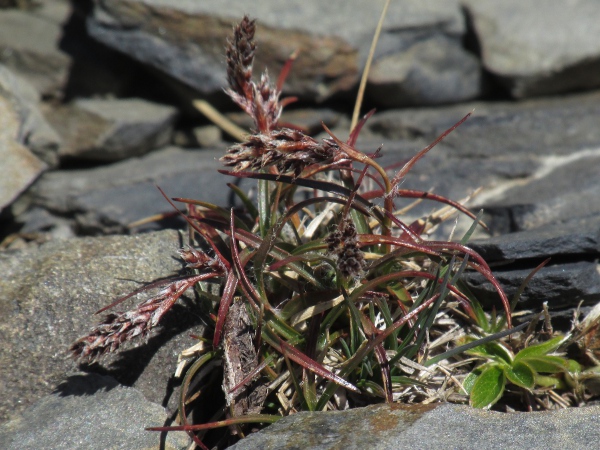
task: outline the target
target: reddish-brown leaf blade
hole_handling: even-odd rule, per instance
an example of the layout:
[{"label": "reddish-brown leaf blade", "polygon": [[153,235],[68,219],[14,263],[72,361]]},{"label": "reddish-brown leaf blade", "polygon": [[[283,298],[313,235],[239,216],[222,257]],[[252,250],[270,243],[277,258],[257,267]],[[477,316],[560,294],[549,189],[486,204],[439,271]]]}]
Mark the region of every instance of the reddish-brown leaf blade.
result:
[{"label": "reddish-brown leaf blade", "polygon": [[428,146],[423,149],[419,152],[406,163],[394,177],[391,182],[392,187],[398,186],[398,184],[406,175],[419,160],[430,150],[434,147],[448,135],[464,122],[465,122],[471,114],[470,112],[465,116],[458,122],[443,133],[435,140]]},{"label": "reddish-brown leaf blade", "polygon": [[150,427],[145,429],[149,431],[158,431],[162,432],[175,431],[193,431],[206,430],[228,426],[236,424],[253,423],[274,423],[279,420],[281,416],[262,414],[254,414],[252,415],[247,415],[219,421],[204,424],[176,426],[156,427]]},{"label": "reddish-brown leaf blade", "polygon": [[390,244],[398,247],[433,255],[439,256],[439,252],[436,251],[431,247],[422,243],[408,242],[405,240],[391,236],[362,234],[357,236],[359,246]]},{"label": "reddish-brown leaf blade", "polygon": [[324,378],[328,379],[345,388],[357,393],[361,393],[359,389],[347,381],[333,373],[317,362],[307,356],[286,342],[279,338],[279,345],[273,341],[269,343],[274,346],[276,350],[285,355],[295,362],[299,364],[306,369],[311,371]]},{"label": "reddish-brown leaf blade", "polygon": [[290,72],[294,62],[297,58],[299,54],[299,50],[297,48],[288,58],[284,64],[279,74],[276,84],[276,91],[281,92],[284,84]]},{"label": "reddish-brown leaf blade", "polygon": [[477,219],[476,215],[459,203],[439,195],[423,191],[404,189],[395,189],[394,192],[394,196],[405,198],[412,198],[432,200],[441,203],[449,205],[473,219]]},{"label": "reddish-brown leaf blade", "polygon": [[228,275],[219,306],[215,328],[213,344],[216,348],[219,345],[223,328],[231,302],[233,301],[234,296],[238,282],[237,278],[231,270]]},{"label": "reddish-brown leaf blade", "polygon": [[369,118],[374,114],[376,110],[372,109],[362,117],[356,125],[351,132],[347,142],[348,145],[353,146],[355,145],[361,130]]}]

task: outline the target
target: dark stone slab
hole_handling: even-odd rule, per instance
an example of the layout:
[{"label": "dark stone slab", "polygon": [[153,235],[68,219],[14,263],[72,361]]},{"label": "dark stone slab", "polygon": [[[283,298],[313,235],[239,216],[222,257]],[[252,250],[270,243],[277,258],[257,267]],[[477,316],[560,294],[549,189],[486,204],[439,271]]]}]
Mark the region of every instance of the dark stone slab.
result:
[{"label": "dark stone slab", "polygon": [[62,158],[74,158],[107,163],[143,155],[155,149],[166,146],[170,143],[177,112],[175,108],[150,102],[142,99],[132,98],[128,99],[80,99],[67,106],[55,109],[53,113],[48,115],[48,119],[64,139],[59,153]]},{"label": "dark stone slab", "polygon": [[[548,265],[537,272],[530,282],[520,298],[518,309],[527,308],[541,308],[542,303],[547,301],[550,309],[558,309],[576,307],[581,301],[588,305],[600,302],[600,268],[596,261],[574,260],[576,262],[552,264]],[[493,268],[493,274],[499,281],[510,300],[536,265],[531,265],[527,268],[521,268],[518,266]],[[478,273],[467,273],[463,278],[472,292],[481,301],[485,302],[488,306],[495,305],[497,310],[501,307],[498,295],[488,281]]]},{"label": "dark stone slab", "polygon": [[[348,93],[358,81],[383,4],[381,0],[366,3],[360,0],[306,1],[291,7],[272,0],[257,1],[249,12],[245,1],[238,0],[225,3],[218,1],[180,1],[175,3],[163,0],[142,1],[138,0],[110,1],[96,2],[95,10],[88,23],[90,34],[99,41],[167,74],[204,95],[210,96],[218,93],[225,82],[222,52],[224,39],[229,36],[232,22],[236,24],[245,13],[258,19],[257,46],[257,69],[267,66],[271,74],[276,74],[288,56],[298,48],[300,52],[285,88],[286,92],[304,99],[320,101]],[[464,100],[478,95],[481,89],[479,61],[462,47],[462,39],[466,31],[465,22],[457,1],[435,1],[427,3],[412,0],[390,6],[382,32],[370,83],[373,100],[386,99],[385,105],[406,104],[406,92],[414,87],[412,102],[439,103]],[[407,70],[388,70],[390,65],[396,67],[400,59]],[[396,93],[386,96],[381,91],[388,88]]]},{"label": "dark stone slab", "polygon": [[571,257],[575,256],[590,257],[600,254],[600,215],[588,218],[582,218],[563,224],[550,225],[529,230],[505,234],[500,236],[496,236],[486,240],[470,241],[469,246],[481,254],[487,262],[510,261],[520,259],[554,257]]}]

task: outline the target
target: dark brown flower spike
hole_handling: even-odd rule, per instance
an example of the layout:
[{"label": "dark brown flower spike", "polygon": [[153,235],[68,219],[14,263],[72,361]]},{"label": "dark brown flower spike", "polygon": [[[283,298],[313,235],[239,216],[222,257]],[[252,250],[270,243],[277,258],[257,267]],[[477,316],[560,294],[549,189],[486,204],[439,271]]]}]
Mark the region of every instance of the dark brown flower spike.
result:
[{"label": "dark brown flower spike", "polygon": [[227,154],[220,159],[227,166],[233,166],[234,173],[249,170],[257,171],[270,166],[276,166],[280,173],[292,173],[298,176],[308,165],[331,162],[339,152],[337,145],[328,139],[319,142],[298,130],[285,128],[263,133],[251,135],[246,142],[232,146],[228,149]]},{"label": "dark brown flower spike", "polygon": [[229,86],[228,92],[240,106],[244,107],[246,101],[252,97],[252,67],[255,54],[255,45],[254,41],[255,27],[255,20],[251,20],[245,15],[241,22],[234,27],[234,32],[233,39],[227,41],[226,53],[227,61],[227,79]]}]

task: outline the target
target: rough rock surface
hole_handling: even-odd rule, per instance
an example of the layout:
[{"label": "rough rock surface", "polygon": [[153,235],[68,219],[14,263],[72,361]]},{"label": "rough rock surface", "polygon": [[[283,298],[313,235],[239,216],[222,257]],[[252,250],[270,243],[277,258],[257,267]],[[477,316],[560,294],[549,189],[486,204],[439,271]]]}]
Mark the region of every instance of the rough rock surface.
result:
[{"label": "rough rock surface", "polygon": [[[55,240],[40,246],[18,251],[5,251],[0,254],[0,309],[3,319],[0,325],[0,339],[3,344],[0,348],[0,417],[5,420],[16,415],[35,400],[51,392],[76,364],[68,358],[68,348],[75,339],[85,334],[97,319],[92,315],[95,311],[146,283],[178,272],[182,265],[173,257],[182,244],[175,231],[163,231],[153,234],[144,234],[131,237],[117,236],[82,239]],[[122,383],[137,387],[152,401],[166,406],[171,398],[168,386],[176,365],[178,352],[194,343],[183,331],[198,325],[197,318],[182,305],[173,309],[165,319],[167,331],[149,339],[138,348],[130,348],[119,357],[107,360],[93,370],[112,374]],[[130,300],[123,308],[130,308],[136,300]]]},{"label": "rough rock surface", "polygon": [[600,410],[599,406],[549,412],[508,414],[470,409],[464,406],[442,404],[437,406],[432,405],[410,408],[400,405],[378,405],[346,411],[329,413],[301,413],[282,419],[265,430],[250,436],[230,448],[234,450],[248,450],[260,448],[266,450],[288,450],[300,448],[309,448],[313,450],[323,450],[343,448],[347,450],[359,450],[363,449],[390,450],[401,448],[444,450],[449,448],[472,449],[486,448],[521,449],[525,447],[532,449],[574,449],[585,448],[600,438],[600,431],[597,426]]},{"label": "rough rock surface", "polygon": [[13,420],[0,425],[0,448],[7,450],[20,450],[44,448],[70,450],[85,449],[89,450],[124,449],[149,449],[178,450],[186,448],[190,441],[185,433],[171,433],[163,435],[145,430],[150,426],[163,426],[170,423],[164,408],[150,402],[136,389],[122,386],[111,377],[92,374],[76,374],[70,376],[50,395],[42,398],[18,417]]},{"label": "rough rock surface", "polygon": [[50,2],[44,2],[41,9],[25,11],[9,9],[0,14],[0,62],[31,83],[41,94],[48,96],[58,96],[66,84],[69,74],[69,66],[71,62],[69,55],[59,48],[63,23],[67,18],[71,10],[68,2],[64,0],[57,0]]},{"label": "rough rock surface", "polygon": [[600,43],[590,37],[600,34],[600,25],[596,18],[600,13],[600,4],[593,0],[572,0],[567,3],[557,0],[545,1],[542,9],[534,3],[515,0],[498,2],[491,0],[462,0],[463,4],[471,22],[479,44],[484,67],[500,80],[516,98],[555,94],[574,90],[596,88],[600,86]]},{"label": "rough rock surface", "polygon": [[55,167],[58,162],[57,152],[60,142],[60,138],[44,118],[39,108],[40,95],[28,82],[21,77],[16,75],[5,66],[0,65],[0,96],[10,103],[13,113],[16,117],[17,122],[8,133],[13,133],[12,139],[25,146],[36,156],[50,166]]},{"label": "rough rock surface", "polygon": [[112,162],[143,155],[156,148],[162,147],[170,143],[177,112],[173,107],[155,104],[141,99],[80,99],[63,108],[57,108],[48,118],[54,127],[60,132],[64,142],[59,153],[60,157],[66,157],[105,162]]},{"label": "rough rock surface", "polygon": [[[176,4],[163,0],[98,1],[89,25],[90,34],[100,41],[160,70],[204,95],[214,95],[219,92],[225,81],[222,65],[222,45],[230,31],[232,21],[246,13],[258,18],[261,31],[257,36],[257,45],[262,49],[257,56],[258,69],[267,66],[272,74],[276,74],[289,55],[298,49],[300,53],[286,87],[286,92],[304,99],[322,100],[347,91],[356,85],[383,2],[344,1],[340,0],[316,4],[306,2],[290,7],[271,1],[254,2],[252,11],[247,11],[247,3],[241,0],[225,3],[218,1],[181,1]],[[402,57],[404,64],[414,69],[414,73],[388,73],[384,81],[406,92],[417,86],[417,92],[406,94],[414,102],[424,98],[430,104],[471,98],[480,92],[478,62],[461,48],[460,40],[465,31],[465,25],[457,1],[411,1],[390,5],[377,56]],[[443,41],[446,50],[422,57],[423,50],[418,42],[428,40],[429,54]],[[371,81],[379,98],[385,86],[382,79],[375,76]],[[395,101],[388,100],[386,105],[407,103],[399,93]],[[427,79],[418,77],[418,73],[431,74]],[[447,70],[438,73],[439,66],[444,66]],[[433,85],[437,92],[427,94]],[[459,82],[459,75],[466,76],[466,80]]]},{"label": "rough rock surface", "polygon": [[0,94],[0,159],[3,163],[0,167],[0,210],[9,205],[48,167],[18,140],[20,122],[16,112],[8,100]]},{"label": "rough rock surface", "polygon": [[[201,153],[191,150],[185,150],[172,147],[159,150],[141,158],[134,158],[115,164],[84,170],[54,171],[39,181],[32,194],[33,203],[62,216],[72,216],[75,220],[75,227],[89,234],[125,232],[130,224],[157,214],[164,213],[172,215],[173,210],[157,188],[158,185],[169,197],[200,198],[218,204],[229,204],[231,195],[226,188],[226,183],[234,181],[217,173],[216,169],[222,167],[217,159],[223,152],[205,150]],[[149,227],[157,227],[151,223]]]},{"label": "rough rock surface", "polygon": [[370,100],[383,107],[393,107],[447,103],[453,103],[470,100],[480,95],[483,89],[480,65],[476,57],[462,48],[456,40],[445,36],[433,36],[412,42],[405,48],[379,58],[375,61],[369,74],[367,94]]}]

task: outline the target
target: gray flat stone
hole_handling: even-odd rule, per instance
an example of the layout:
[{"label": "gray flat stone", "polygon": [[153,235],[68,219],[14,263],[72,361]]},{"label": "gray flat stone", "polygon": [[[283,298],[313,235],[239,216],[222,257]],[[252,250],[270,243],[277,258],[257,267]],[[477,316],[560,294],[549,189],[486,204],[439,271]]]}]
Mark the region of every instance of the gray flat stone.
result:
[{"label": "gray flat stone", "polygon": [[299,413],[282,419],[259,433],[253,434],[231,447],[232,450],[286,450],[299,449],[322,450],[336,449],[355,450],[369,449],[380,450],[393,450],[405,448],[429,450],[499,448],[506,449],[573,450],[588,448],[600,439],[600,430],[597,426],[600,415],[600,407],[596,406],[544,412],[522,413],[503,413],[473,409],[465,406],[443,404],[411,407],[395,405],[377,405],[340,412]]},{"label": "gray flat stone", "polygon": [[37,157],[51,167],[55,167],[58,162],[57,154],[60,143],[60,138],[44,118],[39,108],[40,95],[26,80],[14,73],[4,65],[0,65],[0,95],[9,101],[18,119],[18,128],[14,134],[13,139],[25,146]]},{"label": "gray flat stone", "polygon": [[41,2],[40,6],[27,11],[12,9],[0,11],[0,46],[2,50],[0,54],[0,62],[23,77],[36,88],[39,93],[47,96],[60,97],[60,93],[68,79],[71,60],[70,56],[58,48],[62,34],[62,25],[68,17],[72,9],[68,1],[60,0]]},{"label": "gray flat stone", "polygon": [[596,19],[600,14],[600,4],[593,0],[577,0],[567,3],[559,0],[545,1],[542,7],[534,2],[523,2],[519,0],[508,0],[500,2],[489,0],[462,0],[463,4],[469,16],[481,48],[483,65],[505,85],[513,97],[520,98],[552,94],[592,88],[600,86],[600,42],[589,38],[600,34],[600,23]]},{"label": "gray flat stone", "polygon": [[174,123],[178,112],[172,107],[153,103],[142,99],[131,98],[129,99],[81,99],[66,107],[58,108],[48,116],[55,129],[62,135],[64,143],[60,150],[59,156],[104,162],[112,162],[143,155],[153,150],[164,146],[170,143]]},{"label": "gray flat stone", "polygon": [[600,130],[597,125],[596,117],[600,114],[600,92],[594,91],[586,93],[564,96],[525,100],[518,102],[475,102],[464,104],[431,108],[408,108],[378,112],[366,123],[369,129],[391,139],[419,139],[425,146],[471,111],[472,116],[442,142],[452,148],[451,153],[455,156],[477,159],[523,155],[542,157],[552,155],[569,156],[575,151],[598,147],[600,140]]},{"label": "gray flat stone", "polygon": [[[383,5],[382,0],[367,3],[360,0],[336,0],[328,2],[306,1],[292,7],[273,0],[255,2],[250,12],[244,0],[237,0],[224,3],[217,0],[198,2],[187,0],[174,3],[167,0],[98,1],[88,24],[90,34],[100,41],[129,55],[133,58],[157,69],[204,95],[215,95],[225,84],[225,70],[222,51],[225,40],[231,34],[231,25],[238,22],[246,12],[258,19],[256,72],[267,66],[271,74],[277,74],[288,56],[297,48],[301,52],[286,84],[285,92],[306,99],[320,101],[346,92],[356,85]],[[377,57],[401,52],[416,42],[436,35],[448,38],[453,47],[452,54],[460,51],[460,40],[466,29],[458,2],[434,0],[420,1],[410,0],[400,4],[392,3],[389,9],[378,49]],[[466,55],[461,58],[449,57],[446,51],[434,56],[440,60],[425,66],[422,71],[432,70],[432,65],[452,63],[456,70],[456,63],[464,64]],[[446,101],[448,101],[447,80],[430,78],[424,85],[419,85],[420,91],[425,91],[428,85],[446,83]],[[419,57],[414,57],[412,64],[419,66]],[[467,94],[461,93],[458,97],[465,99]],[[470,86],[469,93],[479,88]],[[410,80],[419,84],[417,76]]]},{"label": "gray flat stone", "polygon": [[[393,110],[374,115],[368,123],[369,130],[385,137],[383,153],[386,162],[409,157],[407,150],[419,142],[423,148],[470,111],[474,110],[473,115],[432,150],[413,170],[406,180],[406,187],[411,187],[414,179],[428,181],[429,186],[419,185],[423,189],[435,188],[435,192],[456,199],[465,195],[466,188],[484,187],[484,191],[471,202],[471,209],[477,211],[482,207],[488,215],[484,218],[494,235],[498,235],[591,218],[600,214],[600,185],[597,174],[600,167],[600,134],[593,118],[600,113],[598,92],[557,98],[529,100],[517,103],[475,103],[436,108]],[[396,153],[395,149],[401,141],[405,141],[403,153]],[[463,192],[454,189],[464,185]]]},{"label": "gray flat stone", "polygon": [[[0,421],[15,417],[28,405],[53,391],[67,373],[75,369],[75,363],[68,358],[68,349],[74,340],[85,334],[99,319],[94,312],[144,284],[176,273],[183,267],[174,256],[182,244],[175,230],[139,235],[60,240],[18,251],[0,251],[0,312],[3,318],[0,324]],[[176,305],[164,318],[165,332],[155,334],[146,342],[141,341],[127,348],[119,356],[104,359],[101,365],[88,368],[111,374],[123,384],[132,385],[140,389],[150,401],[175,408],[176,400],[169,393],[169,382],[174,372],[179,352],[193,344],[188,335],[189,329],[198,325],[198,319],[185,307]],[[127,310],[142,299],[137,298],[119,306],[117,310]]]},{"label": "gray flat stone", "polygon": [[[184,150],[171,147],[153,152],[141,158],[133,158],[107,166],[90,169],[63,171],[55,171],[40,179],[33,190],[34,202],[47,209],[75,218],[77,227],[89,234],[127,232],[129,223],[160,213],[172,213],[173,209],[155,187],[160,186],[168,196],[199,199],[221,205],[227,205],[232,201],[231,193],[225,184],[236,182],[235,178],[219,174],[216,170],[223,167],[218,159],[224,152],[219,150]],[[157,224],[148,224],[150,228],[157,228]]]},{"label": "gray flat stone", "polygon": [[20,120],[11,102],[0,93],[0,159],[2,163],[0,167],[0,211],[8,206],[48,167],[17,139],[20,128]]},{"label": "gray flat stone", "polygon": [[0,425],[0,447],[6,450],[48,449],[75,450],[84,448],[88,450],[125,449],[152,449],[177,450],[186,448],[189,443],[186,433],[169,433],[164,436],[159,433],[144,430],[150,426],[163,426],[169,423],[166,411],[161,406],[146,400],[140,391],[119,385],[112,377],[90,374],[72,375],[51,395],[42,398],[24,412],[20,417]]},{"label": "gray flat stone", "polygon": [[588,218],[579,218],[565,224],[553,224],[533,229],[496,236],[486,240],[469,241],[469,246],[478,252],[488,262],[510,261],[520,259],[553,257],[553,259],[592,256],[600,255],[600,215]]},{"label": "gray flat stone", "polygon": [[578,218],[585,219],[600,216],[600,180],[597,173],[600,168],[600,147],[573,153],[571,156],[555,158],[551,157],[541,158],[542,165],[533,174],[501,192],[493,199],[489,197],[484,207],[491,215],[490,225],[498,234],[513,231],[531,230],[552,224],[571,222]]},{"label": "gray flat stone", "polygon": [[480,64],[476,57],[462,48],[459,41],[442,35],[434,35],[428,38],[407,44],[407,48],[379,58],[374,63],[370,72],[367,92],[368,98],[380,107],[394,107],[453,103],[471,100],[479,96],[482,91],[482,80]]}]

